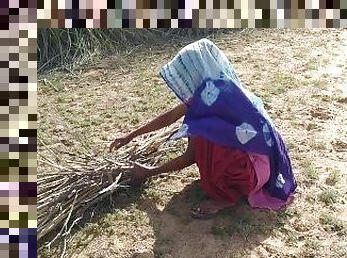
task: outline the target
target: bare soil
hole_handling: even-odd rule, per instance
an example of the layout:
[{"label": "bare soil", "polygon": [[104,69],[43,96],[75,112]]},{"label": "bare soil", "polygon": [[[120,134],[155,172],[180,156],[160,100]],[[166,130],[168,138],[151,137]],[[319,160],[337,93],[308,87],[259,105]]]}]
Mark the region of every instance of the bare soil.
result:
[{"label": "bare soil", "polygon": [[[154,178],[128,196],[117,198],[114,207],[107,200],[97,206],[91,214],[97,214],[77,227],[67,244],[66,257],[243,257],[347,257],[347,172],[347,30],[247,30],[219,35],[212,39],[226,54],[233,64],[243,83],[264,101],[267,109],[287,144],[298,183],[298,188],[294,202],[287,208],[279,212],[251,209],[245,201],[209,220],[194,220],[189,215],[190,207],[205,198],[199,186],[197,166],[193,166],[170,176]],[[108,57],[73,74],[55,73],[39,80],[39,161],[45,156],[55,162],[87,153],[104,155],[111,140],[142,124],[174,106],[178,101],[158,75],[159,68],[171,59],[181,47],[194,40],[178,40],[161,46],[141,47],[132,52]],[[63,250],[60,244],[50,250],[40,249],[40,257],[58,257]],[[55,169],[39,162],[39,173],[46,173]]]}]

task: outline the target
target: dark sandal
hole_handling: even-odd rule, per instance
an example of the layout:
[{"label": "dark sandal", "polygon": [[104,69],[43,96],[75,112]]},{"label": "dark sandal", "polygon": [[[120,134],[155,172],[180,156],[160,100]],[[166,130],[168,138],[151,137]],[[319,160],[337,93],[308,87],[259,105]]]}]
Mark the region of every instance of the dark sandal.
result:
[{"label": "dark sandal", "polygon": [[191,216],[196,219],[209,219],[215,216],[219,211],[220,210],[212,211],[205,211],[198,207],[191,209]]}]

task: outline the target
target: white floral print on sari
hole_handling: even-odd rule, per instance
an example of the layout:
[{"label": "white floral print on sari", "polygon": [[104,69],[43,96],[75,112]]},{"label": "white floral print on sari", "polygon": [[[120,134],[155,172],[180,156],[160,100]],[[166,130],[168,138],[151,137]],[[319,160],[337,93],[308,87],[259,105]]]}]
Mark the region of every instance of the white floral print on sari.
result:
[{"label": "white floral print on sari", "polygon": [[220,92],[220,90],[214,85],[213,81],[210,80],[206,82],[206,86],[205,87],[201,93],[201,98],[204,103],[208,106],[211,106],[217,99]]},{"label": "white floral print on sari", "polygon": [[281,173],[279,173],[279,174],[276,181],[276,187],[279,188],[283,188],[283,187],[285,183],[285,181]]},{"label": "white floral print on sari", "polygon": [[241,125],[236,127],[236,134],[237,138],[242,144],[246,144],[248,142],[253,138],[256,136],[257,132],[252,125],[251,125],[247,123],[242,123]]}]

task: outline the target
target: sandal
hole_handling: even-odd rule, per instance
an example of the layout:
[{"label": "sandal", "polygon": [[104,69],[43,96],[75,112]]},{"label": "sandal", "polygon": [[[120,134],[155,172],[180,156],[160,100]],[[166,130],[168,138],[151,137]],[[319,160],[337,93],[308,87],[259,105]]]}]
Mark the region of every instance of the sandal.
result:
[{"label": "sandal", "polygon": [[191,209],[191,216],[196,219],[210,219],[214,216],[220,211],[218,210],[214,210],[210,211],[204,210],[199,207],[196,207]]}]

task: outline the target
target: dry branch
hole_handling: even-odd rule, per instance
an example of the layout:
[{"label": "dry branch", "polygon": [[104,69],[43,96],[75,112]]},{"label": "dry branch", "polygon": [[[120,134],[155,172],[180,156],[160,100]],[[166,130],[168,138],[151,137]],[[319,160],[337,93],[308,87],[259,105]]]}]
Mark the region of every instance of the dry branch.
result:
[{"label": "dry branch", "polygon": [[66,161],[64,165],[46,163],[55,168],[59,172],[38,175],[38,240],[42,240],[48,233],[55,232],[59,232],[48,245],[49,246],[57,239],[62,236],[66,236],[71,230],[77,219],[81,218],[86,210],[103,199],[122,189],[126,186],[122,176],[128,172],[134,161],[155,165],[160,161],[161,157],[165,156],[165,151],[170,150],[174,150],[178,148],[178,143],[166,142],[167,139],[178,126],[174,125],[155,134],[147,135],[123,148],[116,151],[111,156],[105,157],[91,157],[84,162]]}]

